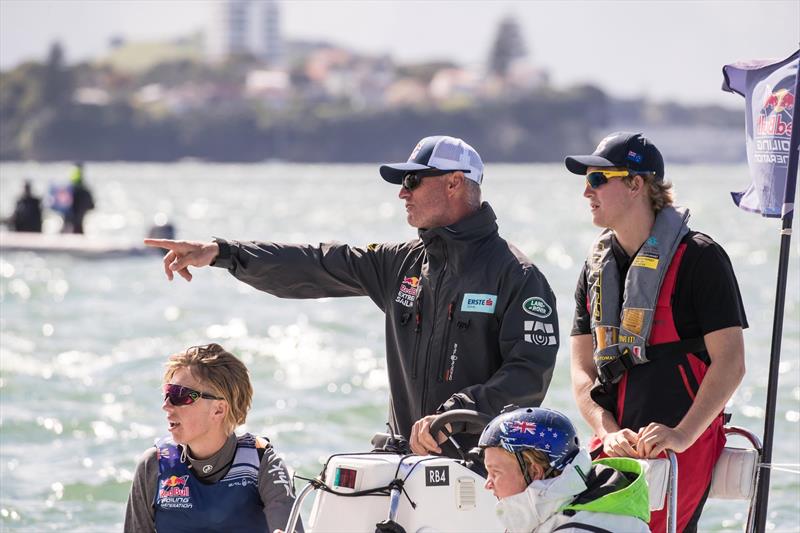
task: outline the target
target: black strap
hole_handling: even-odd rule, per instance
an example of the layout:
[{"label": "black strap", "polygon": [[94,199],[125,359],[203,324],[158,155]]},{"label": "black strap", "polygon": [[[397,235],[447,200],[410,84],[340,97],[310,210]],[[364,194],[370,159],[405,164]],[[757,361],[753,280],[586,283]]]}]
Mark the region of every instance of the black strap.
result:
[{"label": "black strap", "polygon": [[624,373],[634,366],[635,364],[634,360],[629,351],[626,351],[614,359],[607,362],[598,368],[598,378],[603,385],[617,383]]},{"label": "black strap", "polygon": [[706,353],[706,346],[702,337],[697,338],[683,339],[673,342],[658,344],[646,347],[646,356],[649,361],[657,360],[667,356],[673,355],[677,353],[682,354],[689,353],[698,354],[706,364],[711,364]]},{"label": "black strap", "polygon": [[596,526],[591,525],[577,522],[568,522],[554,529],[553,532],[572,528],[580,530],[588,531],[596,533],[613,533],[612,531]]},{"label": "black strap", "polygon": [[[706,348],[703,338],[699,337],[652,345],[646,347],[646,355],[649,363],[654,361],[678,354],[692,353],[698,354],[705,364],[710,364],[710,360],[707,355]],[[624,373],[636,365],[633,355],[627,350],[618,357],[607,362],[598,368],[598,378],[603,385],[617,383]]]}]

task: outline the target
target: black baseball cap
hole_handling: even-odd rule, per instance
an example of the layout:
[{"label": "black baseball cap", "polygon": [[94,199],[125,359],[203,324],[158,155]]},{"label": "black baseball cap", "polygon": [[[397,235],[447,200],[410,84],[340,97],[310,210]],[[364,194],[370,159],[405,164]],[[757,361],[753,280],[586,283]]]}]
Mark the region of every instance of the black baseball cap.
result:
[{"label": "black baseball cap", "polygon": [[654,172],[657,180],[664,180],[664,161],[662,155],[655,145],[640,133],[622,132],[616,132],[608,135],[600,142],[592,155],[583,155],[566,156],[565,161],[566,168],[574,174],[585,175],[588,167],[612,167],[627,168],[632,171],[649,172]]}]

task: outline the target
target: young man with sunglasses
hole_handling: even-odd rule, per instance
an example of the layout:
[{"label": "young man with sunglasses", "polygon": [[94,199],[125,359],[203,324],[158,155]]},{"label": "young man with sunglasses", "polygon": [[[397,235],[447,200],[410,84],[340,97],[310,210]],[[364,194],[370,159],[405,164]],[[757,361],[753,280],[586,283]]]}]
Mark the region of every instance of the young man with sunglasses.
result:
[{"label": "young man with sunglasses", "polygon": [[[742,330],[747,323],[735,275],[726,252],[708,236],[688,229],[688,209],[672,207],[672,185],[664,180],[664,163],[660,151],[643,135],[618,131],[604,138],[592,155],[566,157],[567,170],[586,177],[584,196],[588,199],[594,224],[604,229],[593,245],[577,283],[575,318],[571,335],[572,385],[578,407],[596,435],[589,447],[604,456],[653,458],[670,449],[679,454],[678,531],[695,531],[710,485],[712,470],[725,443],[723,409],[743,377],[745,368]],[[665,530],[665,510],[653,513],[649,527],[654,531]]]},{"label": "young man with sunglasses", "polygon": [[[558,347],[558,326],[555,298],[544,276],[521,252],[500,237],[492,208],[480,200],[484,166],[478,153],[461,139],[444,136],[422,138],[406,162],[381,165],[379,174],[390,183],[400,185],[399,197],[405,204],[408,223],[419,230],[419,238],[403,243],[372,244],[363,248],[332,243],[308,246],[216,240],[212,243],[148,240],[144,243],[169,250],[164,259],[165,272],[170,280],[176,272],[190,281],[189,266],[202,267],[210,264],[225,268],[238,279],[275,296],[290,298],[315,298],[345,296],[369,296],[385,314],[387,362],[391,397],[389,418],[393,430],[408,439],[415,454],[444,453],[456,457],[456,451],[441,434],[434,438],[428,430],[433,414],[462,407],[496,415],[506,404],[540,405],[549,384]],[[477,435],[455,437],[466,450],[477,444]]]},{"label": "young man with sunglasses", "polygon": [[136,471],[128,500],[124,528],[125,533],[164,531],[273,531],[286,525],[294,501],[293,488],[287,470],[267,439],[246,433],[238,437],[233,430],[244,423],[251,404],[253,391],[245,364],[217,344],[190,348],[169,358],[164,376],[162,409],[166,412],[170,435],[159,439],[142,457]]}]

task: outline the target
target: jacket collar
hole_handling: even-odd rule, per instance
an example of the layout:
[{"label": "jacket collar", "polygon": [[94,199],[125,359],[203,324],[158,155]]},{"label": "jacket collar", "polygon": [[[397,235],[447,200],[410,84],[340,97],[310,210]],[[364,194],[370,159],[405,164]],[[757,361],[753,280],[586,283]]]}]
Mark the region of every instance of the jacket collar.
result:
[{"label": "jacket collar", "polygon": [[419,229],[419,236],[429,254],[436,257],[446,253],[448,257],[463,259],[466,251],[469,246],[492,235],[497,234],[498,228],[494,211],[487,202],[483,202],[481,206],[476,212],[453,224],[446,226],[428,229]]}]

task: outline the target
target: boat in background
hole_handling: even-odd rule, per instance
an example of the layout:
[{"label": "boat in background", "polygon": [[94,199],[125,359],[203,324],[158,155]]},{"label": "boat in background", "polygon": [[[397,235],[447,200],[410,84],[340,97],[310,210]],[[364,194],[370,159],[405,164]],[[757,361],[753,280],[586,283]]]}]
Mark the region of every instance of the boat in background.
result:
[{"label": "boat in background", "polygon": [[143,245],[141,240],[132,242],[113,238],[88,236],[84,234],[49,234],[25,232],[0,232],[0,253],[15,252],[23,251],[37,253],[57,253],[86,258],[113,258],[157,254],[158,251]]}]

